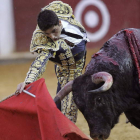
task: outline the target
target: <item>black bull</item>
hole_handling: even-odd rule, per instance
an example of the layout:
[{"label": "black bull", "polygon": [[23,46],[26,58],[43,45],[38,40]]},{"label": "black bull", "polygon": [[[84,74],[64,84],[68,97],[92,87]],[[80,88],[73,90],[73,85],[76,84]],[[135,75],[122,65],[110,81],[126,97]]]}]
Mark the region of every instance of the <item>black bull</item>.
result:
[{"label": "black bull", "polygon": [[124,112],[126,116],[131,123],[138,128],[140,128],[140,89],[139,84],[140,70],[139,66],[140,58],[140,29],[128,28],[130,29],[125,29],[120,31],[107,41],[100,50],[100,51],[93,55],[91,61],[87,66],[84,74],[78,77],[73,81],[69,82],[57,95],[54,100],[56,103],[63,99],[63,97],[67,95],[70,91],[72,91],[75,103],[84,116],[88,123],[90,131],[90,136],[94,139],[99,139],[103,140],[108,138],[111,130],[118,121],[120,114]]}]

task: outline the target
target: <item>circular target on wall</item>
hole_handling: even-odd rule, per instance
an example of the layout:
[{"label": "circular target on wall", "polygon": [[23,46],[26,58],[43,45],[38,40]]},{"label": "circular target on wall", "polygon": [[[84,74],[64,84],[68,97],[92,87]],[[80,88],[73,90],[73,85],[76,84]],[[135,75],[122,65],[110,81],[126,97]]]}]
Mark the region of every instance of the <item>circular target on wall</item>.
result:
[{"label": "circular target on wall", "polygon": [[91,42],[96,42],[102,39],[107,33],[109,29],[110,23],[110,15],[108,10],[106,6],[102,1],[96,0],[81,0],[76,6],[74,13],[77,20],[85,27],[89,38]]}]

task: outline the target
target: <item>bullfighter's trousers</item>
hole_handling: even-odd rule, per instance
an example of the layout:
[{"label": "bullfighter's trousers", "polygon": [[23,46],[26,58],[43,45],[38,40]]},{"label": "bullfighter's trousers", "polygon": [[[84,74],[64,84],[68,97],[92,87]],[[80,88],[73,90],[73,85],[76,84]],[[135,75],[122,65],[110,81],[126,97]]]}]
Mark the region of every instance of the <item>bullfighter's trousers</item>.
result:
[{"label": "bullfighter's trousers", "polygon": [[[83,56],[82,56],[80,60],[76,61],[76,69],[71,69],[73,70],[63,68],[57,65],[55,66],[55,70],[57,77],[58,81],[57,94],[61,88],[68,82],[75,79],[77,77],[81,75],[82,73],[83,67],[84,69],[86,54],[86,50]],[[71,120],[72,122],[76,123],[77,118],[77,114],[78,110],[76,104],[74,102],[72,93],[68,94],[61,102],[62,103],[57,106],[65,116]],[[87,43],[83,43],[84,46]],[[75,53],[76,55],[76,52]]]}]

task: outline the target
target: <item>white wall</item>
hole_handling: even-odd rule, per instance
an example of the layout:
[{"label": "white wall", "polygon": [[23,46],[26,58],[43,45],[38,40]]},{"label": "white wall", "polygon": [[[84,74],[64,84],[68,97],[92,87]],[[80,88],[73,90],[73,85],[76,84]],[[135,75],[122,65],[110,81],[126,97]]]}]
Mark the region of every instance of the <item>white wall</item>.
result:
[{"label": "white wall", "polygon": [[15,36],[14,21],[13,4],[13,0],[0,0],[0,56],[4,56],[8,55],[13,52],[14,52],[15,48]]}]

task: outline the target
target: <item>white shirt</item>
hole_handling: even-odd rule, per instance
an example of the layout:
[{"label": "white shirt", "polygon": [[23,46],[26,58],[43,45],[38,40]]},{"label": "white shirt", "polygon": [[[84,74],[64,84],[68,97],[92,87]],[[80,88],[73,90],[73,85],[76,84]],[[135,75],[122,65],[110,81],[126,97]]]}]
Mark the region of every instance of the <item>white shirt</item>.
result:
[{"label": "white shirt", "polygon": [[83,39],[79,39],[65,35],[66,34],[61,34],[60,37],[61,38],[68,40],[70,42],[74,43],[76,46],[78,44],[83,40],[89,41],[87,37],[87,34],[80,31],[78,27],[75,26],[70,24],[69,22],[62,20],[61,21],[61,22],[63,26],[63,27],[67,33],[68,32],[73,33],[79,35],[83,37]]}]

